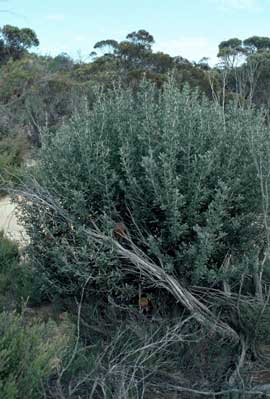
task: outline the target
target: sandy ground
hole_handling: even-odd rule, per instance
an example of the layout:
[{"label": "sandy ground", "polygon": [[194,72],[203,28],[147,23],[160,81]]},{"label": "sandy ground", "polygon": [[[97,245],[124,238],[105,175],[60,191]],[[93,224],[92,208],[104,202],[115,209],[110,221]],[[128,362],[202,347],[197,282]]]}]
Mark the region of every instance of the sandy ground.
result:
[{"label": "sandy ground", "polygon": [[15,241],[21,246],[25,245],[29,241],[26,233],[22,226],[19,225],[18,220],[16,216],[16,204],[12,203],[9,197],[7,196],[0,199],[0,231],[3,230],[6,237]]}]

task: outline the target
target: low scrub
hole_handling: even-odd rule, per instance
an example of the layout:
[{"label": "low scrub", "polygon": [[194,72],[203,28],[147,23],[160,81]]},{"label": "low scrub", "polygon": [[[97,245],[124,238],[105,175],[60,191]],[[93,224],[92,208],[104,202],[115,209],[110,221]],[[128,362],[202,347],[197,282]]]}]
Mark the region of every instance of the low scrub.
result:
[{"label": "low scrub", "polygon": [[11,135],[3,138],[0,137],[0,197],[5,194],[6,188],[10,186],[10,184],[15,183],[21,175],[21,171],[20,169],[26,154],[29,149],[29,146],[26,139],[19,135],[17,136]]},{"label": "low scrub", "polygon": [[44,324],[36,322],[31,324],[27,323],[23,315],[19,315],[13,312],[9,313],[3,311],[0,315],[0,395],[1,399],[39,399],[45,396],[46,387],[50,377],[57,374],[57,368],[61,368],[61,363],[68,340],[66,335],[57,333],[57,329],[55,324],[51,322]]},{"label": "low scrub", "polygon": [[39,293],[39,285],[38,280],[33,273],[29,264],[21,261],[21,256],[19,250],[18,245],[4,236],[4,233],[0,231],[0,309],[9,309],[20,308],[22,304],[28,301],[28,303],[35,304],[40,302]]}]

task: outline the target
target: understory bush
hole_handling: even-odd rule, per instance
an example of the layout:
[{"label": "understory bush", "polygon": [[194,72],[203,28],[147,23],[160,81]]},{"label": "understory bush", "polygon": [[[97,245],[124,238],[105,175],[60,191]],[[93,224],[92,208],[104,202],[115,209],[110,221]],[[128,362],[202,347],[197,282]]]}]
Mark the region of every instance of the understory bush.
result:
[{"label": "understory bush", "polygon": [[0,197],[5,194],[6,189],[12,182],[16,182],[21,175],[20,168],[22,164],[29,146],[25,137],[18,135],[11,135],[0,139]]},{"label": "understory bush", "polygon": [[[119,258],[108,243],[98,247],[86,232],[94,227],[108,236],[112,236],[128,249],[130,239],[153,261],[184,284],[219,287],[226,283],[238,291],[241,274],[255,274],[257,261],[262,259],[267,243],[265,236],[265,200],[268,196],[270,131],[261,113],[239,107],[233,103],[225,109],[186,87],[181,92],[172,78],[162,89],[158,91],[154,85],[144,82],[137,91],[117,88],[106,94],[100,93],[93,108],[77,114],[55,133],[44,132],[37,170],[34,178],[30,179],[24,204],[24,222],[31,241],[28,254],[42,281],[42,291],[45,296],[67,296],[77,294],[88,277],[87,293],[98,292],[101,297],[113,296],[123,302],[132,303],[140,288],[155,295],[155,288],[146,284],[140,277],[125,273],[125,260]],[[254,293],[254,283],[245,287],[247,293]],[[170,304],[169,293],[163,303]],[[117,233],[117,227],[122,226],[122,234]],[[268,265],[268,257],[263,265]]]},{"label": "understory bush", "polygon": [[18,245],[4,236],[4,233],[0,231],[0,309],[11,309],[24,303],[25,301],[34,302],[38,301],[38,293],[39,291],[36,286],[32,273],[31,268],[20,260],[20,255]]},{"label": "understory bush", "polygon": [[0,395],[1,399],[24,399],[28,398],[35,399],[39,399],[45,396],[45,392],[48,379],[56,373],[57,367],[61,367],[61,363],[68,341],[68,337],[63,334],[56,334],[57,330],[56,325],[52,322],[45,324],[38,322],[32,323],[27,323],[23,315],[19,315],[14,312],[2,312],[0,315]]}]

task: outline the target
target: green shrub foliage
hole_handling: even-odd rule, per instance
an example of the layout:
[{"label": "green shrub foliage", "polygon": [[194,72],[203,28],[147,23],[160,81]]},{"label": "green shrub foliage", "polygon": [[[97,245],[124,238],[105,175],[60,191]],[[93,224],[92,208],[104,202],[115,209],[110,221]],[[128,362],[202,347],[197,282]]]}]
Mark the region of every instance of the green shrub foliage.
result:
[{"label": "green shrub foliage", "polygon": [[[116,258],[111,249],[105,246],[97,251],[84,232],[95,223],[106,234],[111,233],[115,224],[120,222],[124,223],[132,240],[166,271],[175,275],[185,284],[219,285],[225,278],[223,265],[226,255],[231,255],[232,266],[225,277],[237,282],[241,272],[251,270],[254,259],[258,252],[258,240],[262,246],[263,225],[259,216],[262,211],[261,183],[267,179],[269,132],[261,115],[252,110],[240,109],[234,104],[228,105],[226,110],[187,88],[179,90],[172,78],[159,92],[154,85],[143,82],[137,92],[117,88],[106,94],[100,94],[93,108],[73,117],[71,121],[59,129],[56,134],[44,134],[37,173],[32,183],[32,203],[24,205],[24,218],[32,243],[29,248],[29,253],[40,276],[44,293],[65,295],[74,294],[88,275],[93,276],[87,288],[127,296],[134,295],[133,289],[136,285],[136,278],[123,277],[121,270],[124,262]],[[34,198],[48,198],[48,203]]]},{"label": "green shrub foliage", "polygon": [[4,236],[3,232],[0,231],[0,309],[11,309],[27,301],[31,303],[38,303],[39,299],[39,285],[38,280],[35,280],[30,266],[21,260],[18,245]]},{"label": "green shrub foliage", "polygon": [[0,197],[5,195],[7,188],[16,184],[22,175],[21,170],[25,155],[29,147],[29,145],[25,137],[17,135],[18,136],[12,135],[2,138],[0,133]]},{"label": "green shrub foliage", "polygon": [[4,237],[3,232],[0,232],[0,305],[6,302],[10,302],[11,300],[8,294],[13,290],[14,278],[19,270],[19,253],[17,245]]},{"label": "green shrub foliage", "polygon": [[25,398],[38,399],[44,396],[44,389],[48,379],[52,375],[56,373],[56,368],[61,362],[61,356],[64,352],[64,347],[67,343],[67,338],[63,336],[56,336],[56,325],[51,322],[46,325],[41,323],[31,324],[26,322],[23,316],[18,315],[13,312],[4,312],[0,314],[0,395],[1,399],[27,399]]}]

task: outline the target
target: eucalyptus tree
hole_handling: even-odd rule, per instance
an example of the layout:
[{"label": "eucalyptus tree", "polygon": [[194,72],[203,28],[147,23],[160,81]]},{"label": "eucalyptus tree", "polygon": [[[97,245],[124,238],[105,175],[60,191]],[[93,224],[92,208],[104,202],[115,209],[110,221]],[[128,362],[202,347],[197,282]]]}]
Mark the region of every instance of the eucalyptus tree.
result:
[{"label": "eucalyptus tree", "polygon": [[11,57],[17,59],[27,52],[30,48],[39,46],[39,41],[36,34],[32,29],[28,28],[19,28],[15,26],[9,25],[4,25],[0,30],[0,52],[1,50],[0,56],[2,62]]}]

